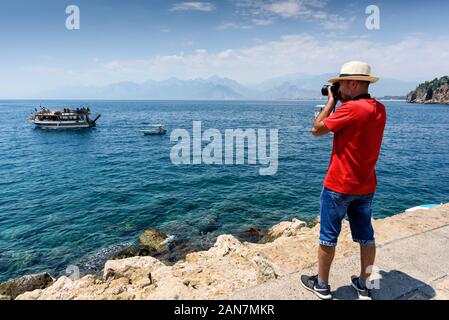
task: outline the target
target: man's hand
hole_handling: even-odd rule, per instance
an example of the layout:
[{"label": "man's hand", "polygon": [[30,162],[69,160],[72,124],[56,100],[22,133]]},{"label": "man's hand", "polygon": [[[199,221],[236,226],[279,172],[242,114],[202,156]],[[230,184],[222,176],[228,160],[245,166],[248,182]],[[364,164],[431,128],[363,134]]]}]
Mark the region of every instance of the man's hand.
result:
[{"label": "man's hand", "polygon": [[318,116],[315,121],[313,126],[312,133],[315,136],[322,136],[327,134],[331,131],[324,125],[323,120],[327,118],[328,118],[334,109],[337,103],[337,102],[331,90],[331,88],[329,85],[328,90],[328,101],[325,107],[321,113]]}]

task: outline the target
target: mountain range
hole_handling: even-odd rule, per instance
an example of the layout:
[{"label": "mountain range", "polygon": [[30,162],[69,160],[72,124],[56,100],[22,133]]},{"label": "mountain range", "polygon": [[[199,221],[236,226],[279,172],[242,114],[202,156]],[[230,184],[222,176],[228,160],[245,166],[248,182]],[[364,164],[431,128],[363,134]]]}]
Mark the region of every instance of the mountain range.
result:
[{"label": "mountain range", "polygon": [[[67,87],[45,93],[47,98],[60,99],[89,99],[134,100],[284,100],[317,99],[322,98],[320,92],[322,86],[326,84],[328,79],[334,76],[333,74],[313,75],[298,73],[271,79],[255,85],[244,85],[232,79],[215,76],[205,79],[182,80],[175,78],[159,81],[149,80],[142,83],[130,82],[120,82],[102,86],[85,86]],[[395,96],[404,96],[416,87],[417,83],[385,78],[371,87],[371,92],[374,97]]]}]

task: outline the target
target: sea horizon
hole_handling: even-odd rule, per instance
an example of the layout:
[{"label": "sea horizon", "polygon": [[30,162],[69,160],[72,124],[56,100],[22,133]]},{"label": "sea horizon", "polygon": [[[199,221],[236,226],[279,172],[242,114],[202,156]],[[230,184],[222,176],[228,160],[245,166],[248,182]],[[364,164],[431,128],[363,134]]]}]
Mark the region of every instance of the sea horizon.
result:
[{"label": "sea horizon", "polygon": [[[0,101],[52,101],[50,102],[59,101],[63,102],[68,101],[114,101],[121,102],[133,101],[146,102],[144,101],[153,102],[168,102],[172,101],[201,102],[207,101],[212,102],[225,102],[229,101],[242,102],[285,102],[283,101],[292,102],[305,102],[309,101],[327,102],[327,97],[320,98],[319,97],[315,98],[310,98],[288,99],[98,99],[84,98],[68,99],[46,98],[0,98]],[[376,100],[380,101],[384,101],[403,102],[407,99],[381,99],[384,97],[377,97],[373,96]]]}]

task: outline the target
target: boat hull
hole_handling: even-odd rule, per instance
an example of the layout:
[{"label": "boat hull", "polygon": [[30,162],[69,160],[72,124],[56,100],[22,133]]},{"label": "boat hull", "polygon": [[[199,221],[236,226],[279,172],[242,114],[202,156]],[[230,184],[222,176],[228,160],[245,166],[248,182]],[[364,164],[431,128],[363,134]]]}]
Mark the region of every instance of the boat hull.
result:
[{"label": "boat hull", "polygon": [[166,131],[158,132],[142,131],[144,134],[145,135],[165,135],[166,133]]},{"label": "boat hull", "polygon": [[38,128],[47,129],[77,129],[90,128],[95,127],[95,124],[91,124],[84,122],[53,122],[37,121],[33,121],[33,120],[29,122],[33,124]]}]

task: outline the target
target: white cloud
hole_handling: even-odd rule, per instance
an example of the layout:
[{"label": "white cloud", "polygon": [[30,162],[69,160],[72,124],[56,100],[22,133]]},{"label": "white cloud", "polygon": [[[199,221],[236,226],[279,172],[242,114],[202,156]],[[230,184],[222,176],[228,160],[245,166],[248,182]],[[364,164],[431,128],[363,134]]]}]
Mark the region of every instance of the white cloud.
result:
[{"label": "white cloud", "polygon": [[224,22],[217,27],[217,30],[237,29],[250,29],[254,27],[251,25],[243,24],[232,22]]},{"label": "white cloud", "polygon": [[252,29],[256,26],[268,26],[273,24],[273,20],[271,19],[252,19],[249,23],[231,22],[224,22],[219,25],[216,29],[218,30],[237,29]]},{"label": "white cloud", "polygon": [[334,30],[345,30],[349,28],[351,24],[355,21],[356,17],[344,18],[340,16],[333,14],[329,14],[318,12],[316,18],[321,20],[321,23],[325,29]]},{"label": "white cloud", "polygon": [[266,26],[271,25],[273,24],[273,20],[269,19],[253,19],[252,21],[255,25],[262,26]]},{"label": "white cloud", "polygon": [[209,12],[215,10],[215,6],[211,3],[207,2],[182,2],[184,3],[179,3],[175,4],[171,7],[170,11],[184,11],[191,10],[204,11]]},{"label": "white cloud", "polygon": [[383,44],[362,38],[357,38],[349,41],[341,40],[329,41],[320,37],[314,37],[306,34],[284,35],[279,40],[262,43],[251,47],[238,49],[230,49],[214,53],[201,49],[189,54],[183,53],[165,56],[160,56],[144,60],[114,61],[106,66],[107,79],[133,79],[137,81],[143,81],[149,78],[160,80],[172,77],[187,79],[199,77],[206,77],[216,74],[232,78],[245,83],[253,83],[295,72],[303,72],[313,74],[319,74],[333,72],[338,73],[340,66],[350,60],[360,60],[369,62],[373,67],[374,73],[382,77],[388,77],[406,80],[433,78],[439,76],[440,70],[449,70],[449,61],[446,56],[449,51],[449,39],[432,39],[411,37],[392,44]]},{"label": "white cloud", "polygon": [[289,0],[285,1],[282,1],[269,4],[265,4],[265,9],[270,12],[274,13],[281,16],[282,17],[286,18],[295,17],[299,15],[302,8],[302,5],[300,1],[294,0]]},{"label": "white cloud", "polygon": [[150,79],[161,80],[173,77],[181,79],[205,78],[215,75],[231,78],[246,84],[258,83],[271,78],[299,72],[313,74],[338,73],[341,65],[350,60],[366,61],[372,65],[374,74],[383,78],[387,77],[403,80],[423,81],[443,76],[445,70],[449,70],[449,36],[430,38],[424,35],[414,35],[403,38],[394,43],[387,44],[373,41],[365,37],[354,37],[347,39],[332,39],[304,34],[284,35],[275,41],[266,41],[244,48],[235,48],[214,52],[199,48],[189,53],[181,52],[170,55],[164,55],[135,60],[114,60],[106,63],[104,58],[98,57],[97,63],[90,62],[83,67],[73,66],[67,63],[65,67],[54,67],[33,65],[3,70],[8,76],[0,79],[0,93],[3,97],[32,96],[49,89],[74,85],[103,85],[123,81],[143,82]]},{"label": "white cloud", "polygon": [[324,10],[328,2],[327,0],[283,0],[279,1],[271,0],[241,0],[236,5],[238,14],[249,17],[256,17],[256,19],[263,21],[263,20],[272,21],[276,18],[287,19],[303,19],[311,21],[318,21],[325,29],[347,29],[354,20],[354,17],[346,18],[341,15],[334,13],[329,13]]},{"label": "white cloud", "polygon": [[303,2],[307,5],[312,6],[310,7],[323,8],[328,4],[329,0],[303,0]]}]

